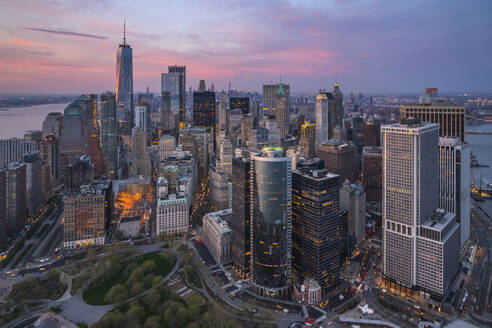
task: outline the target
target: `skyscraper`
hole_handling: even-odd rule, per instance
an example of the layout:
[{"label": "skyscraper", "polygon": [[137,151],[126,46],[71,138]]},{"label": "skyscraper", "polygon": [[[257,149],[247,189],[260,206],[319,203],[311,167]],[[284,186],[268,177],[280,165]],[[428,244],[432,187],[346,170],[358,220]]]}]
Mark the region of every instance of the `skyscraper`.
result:
[{"label": "skyscraper", "polygon": [[229,100],[229,109],[232,110],[237,109],[241,109],[242,114],[248,114],[249,110],[250,102],[248,97],[231,97]]},{"label": "skyscraper", "polygon": [[338,174],[340,177],[341,184],[347,179],[350,181],[354,181],[356,176],[357,169],[356,164],[356,154],[355,147],[350,143],[340,143],[340,140],[332,139],[327,142],[317,147],[317,156],[325,161],[325,168],[328,172]]},{"label": "skyscraper", "polygon": [[470,168],[470,148],[467,143],[462,143],[458,137],[439,137],[439,174],[440,196],[439,207],[448,211],[456,214],[456,219],[460,224],[460,246],[463,247],[465,243],[469,238],[470,234],[470,177],[471,173]]},{"label": "skyscraper", "polygon": [[337,127],[338,126],[343,130],[344,107],[343,104],[343,96],[339,88],[339,84],[340,83],[336,82],[334,84],[334,88],[332,92],[332,94],[334,98],[334,104],[335,106],[333,128]]},{"label": "skyscraper", "polygon": [[380,145],[380,123],[376,121],[373,119],[368,119],[362,126],[363,145],[364,147],[369,146],[374,146],[379,147]]},{"label": "skyscraper", "polygon": [[35,141],[16,138],[10,138],[6,139],[0,140],[0,168],[8,167],[6,166],[12,162],[18,162],[22,161],[23,155],[38,150],[37,144]]},{"label": "skyscraper", "polygon": [[26,164],[22,163],[10,163],[7,167],[6,176],[6,222],[7,234],[11,236],[17,235],[23,228],[27,222],[26,190]]},{"label": "skyscraper", "polygon": [[[129,127],[129,123],[132,113],[131,113],[133,105],[133,69],[132,48],[126,42],[126,25],[124,24],[123,44],[120,44],[117,53],[116,78],[115,92],[116,96],[117,113],[116,116],[120,126],[125,128]],[[125,131],[117,131],[128,135],[129,131],[123,132]]]},{"label": "skyscraper", "polygon": [[28,213],[29,216],[37,216],[40,210],[42,202],[42,182],[41,159],[38,152],[32,152],[34,153],[25,154],[23,160],[26,164],[26,197]]},{"label": "skyscraper", "polygon": [[463,143],[465,140],[465,125],[466,119],[465,115],[466,113],[465,106],[455,106],[448,102],[438,101],[426,104],[406,105],[400,106],[400,115],[402,118],[417,117],[422,121],[436,123],[440,125],[439,136],[458,137]]},{"label": "skyscraper", "polygon": [[137,128],[144,131],[148,131],[147,128],[148,130],[147,114],[148,110],[147,106],[143,105],[136,105],[135,108],[135,128]]},{"label": "skyscraper", "polygon": [[74,101],[67,106],[64,111],[62,137],[60,159],[60,165],[62,176],[64,176],[66,166],[68,165],[78,157],[87,153],[87,139],[85,133],[85,110],[78,101]]},{"label": "skyscraper", "polygon": [[279,129],[281,138],[285,138],[288,134],[288,130],[290,117],[290,85],[279,82],[281,83],[273,84],[263,85],[263,114],[270,115],[274,115]]},{"label": "skyscraper", "polygon": [[301,126],[300,134],[299,145],[300,152],[304,155],[306,159],[310,159],[316,157],[316,128],[315,124],[307,121]]},{"label": "skyscraper", "polygon": [[295,276],[299,278],[315,278],[320,285],[324,296],[338,284],[340,277],[339,273],[340,269],[341,243],[338,236],[340,223],[339,190],[338,176],[323,170],[311,170],[309,168],[292,171],[292,263]]},{"label": "skyscraper", "polygon": [[48,163],[49,169],[49,177],[52,187],[57,186],[60,180],[60,175],[59,142],[57,138],[53,135],[48,135],[43,138],[43,143],[42,141],[40,155],[44,162]]},{"label": "skyscraper", "polygon": [[63,127],[63,113],[54,112],[48,114],[43,122],[42,127],[42,136],[45,137],[49,135],[54,135],[57,139],[61,137],[61,135]]},{"label": "skyscraper", "polygon": [[348,227],[347,231],[352,234],[356,239],[357,244],[361,242],[365,238],[366,220],[366,214],[365,210],[366,204],[366,195],[364,191],[364,187],[361,185],[355,185],[345,180],[340,191],[340,209],[347,212]]},{"label": "skyscraper", "polygon": [[100,108],[101,106],[101,148],[104,154],[106,162],[106,168],[110,177],[116,177],[117,173],[118,165],[117,133],[116,110],[115,95],[109,92],[108,92],[101,95]]},{"label": "skyscraper", "polygon": [[322,91],[316,96],[315,113],[316,135],[316,144],[320,145],[332,138],[333,134],[335,105],[335,101],[333,95],[327,92]]},{"label": "skyscraper", "polygon": [[291,200],[292,194],[291,169],[291,159],[285,156],[278,149],[265,148],[262,152],[251,156],[251,215],[250,245],[251,255],[251,277],[253,289],[260,295],[268,297],[284,298],[288,295],[291,283],[291,242],[292,208]]},{"label": "skyscraper", "polygon": [[383,164],[383,273],[389,280],[410,288],[417,285],[417,243],[418,229],[423,221],[432,215],[439,203],[438,166],[438,141],[439,125],[430,123],[420,123],[418,119],[404,119],[401,123],[382,126]]},{"label": "skyscraper", "polygon": [[136,128],[132,129],[131,143],[130,164],[130,176],[138,176],[142,175],[148,178],[151,174],[151,169],[150,156],[147,149],[147,136],[144,130]]},{"label": "skyscraper", "polygon": [[179,78],[179,87],[178,91],[179,97],[179,129],[186,127],[186,66],[179,66],[175,65],[168,67],[168,73],[178,74]]},{"label": "skyscraper", "polygon": [[362,175],[364,187],[366,194],[366,201],[382,202],[382,148],[373,146],[367,146],[363,148],[362,157]]},{"label": "skyscraper", "polygon": [[7,236],[6,215],[7,215],[6,210],[6,170],[2,169],[0,169],[0,228],[1,226],[0,233],[0,250],[3,250],[5,246]]}]

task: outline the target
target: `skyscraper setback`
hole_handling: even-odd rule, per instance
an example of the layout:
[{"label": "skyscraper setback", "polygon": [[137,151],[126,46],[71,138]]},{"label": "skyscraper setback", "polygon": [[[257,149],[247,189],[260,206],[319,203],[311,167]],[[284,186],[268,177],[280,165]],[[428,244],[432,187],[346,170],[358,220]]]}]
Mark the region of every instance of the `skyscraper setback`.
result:
[{"label": "skyscraper setback", "polygon": [[118,124],[121,128],[121,133],[129,134],[130,122],[133,104],[133,69],[132,48],[126,42],[126,24],[124,24],[124,28],[123,43],[119,45],[117,53],[116,80],[115,90],[117,109],[117,116]]}]

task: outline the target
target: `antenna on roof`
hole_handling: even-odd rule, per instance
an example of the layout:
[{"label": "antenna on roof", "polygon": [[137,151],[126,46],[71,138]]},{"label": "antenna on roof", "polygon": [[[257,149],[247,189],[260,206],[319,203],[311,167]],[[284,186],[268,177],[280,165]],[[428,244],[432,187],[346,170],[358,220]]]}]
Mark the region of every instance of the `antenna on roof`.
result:
[{"label": "antenna on roof", "polygon": [[124,29],[123,33],[124,31],[123,40],[123,45],[126,45],[126,19],[124,19]]}]

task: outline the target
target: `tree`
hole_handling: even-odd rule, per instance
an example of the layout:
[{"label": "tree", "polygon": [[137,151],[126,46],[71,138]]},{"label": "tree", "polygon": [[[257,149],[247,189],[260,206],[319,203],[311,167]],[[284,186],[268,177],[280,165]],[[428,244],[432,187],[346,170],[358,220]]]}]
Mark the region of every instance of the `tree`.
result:
[{"label": "tree", "polygon": [[142,282],[136,282],[132,287],[131,291],[131,295],[134,296],[138,295],[144,291],[145,290],[144,285]]},{"label": "tree", "polygon": [[128,292],[126,288],[122,285],[120,284],[115,284],[111,289],[105,297],[105,301],[109,303],[116,304],[124,301],[129,298],[128,297]]},{"label": "tree", "polygon": [[155,276],[152,281],[152,287],[155,287],[160,285],[164,279],[163,277],[158,275],[159,276]]},{"label": "tree", "polygon": [[159,328],[160,326],[160,317],[156,315],[154,315],[149,317],[148,317],[146,321],[145,320],[144,328]]},{"label": "tree", "polygon": [[153,289],[143,298],[143,302],[149,306],[155,306],[161,300],[161,296],[158,290],[154,289]]},{"label": "tree", "polygon": [[126,313],[124,314],[128,317],[136,319],[139,322],[143,322],[143,321],[145,318],[145,311],[143,307],[134,303],[133,302],[130,306],[130,307]]},{"label": "tree", "polygon": [[48,279],[52,280],[53,281],[59,281],[61,274],[60,270],[58,269],[53,269],[49,271],[48,271],[47,275]]},{"label": "tree", "polygon": [[156,265],[154,261],[152,260],[147,260],[141,264],[141,268],[145,274],[147,274],[155,271],[156,267]]},{"label": "tree", "polygon": [[141,268],[137,268],[135,269],[134,269],[126,281],[126,285],[129,287],[136,283],[137,282],[141,281],[144,277],[144,272]]}]

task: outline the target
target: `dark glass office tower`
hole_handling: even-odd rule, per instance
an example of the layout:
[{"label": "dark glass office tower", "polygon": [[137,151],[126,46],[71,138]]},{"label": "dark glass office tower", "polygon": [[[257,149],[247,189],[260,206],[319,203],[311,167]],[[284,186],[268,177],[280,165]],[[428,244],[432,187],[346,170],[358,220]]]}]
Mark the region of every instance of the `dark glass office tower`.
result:
[{"label": "dark glass office tower", "polygon": [[132,49],[126,42],[126,30],[124,25],[124,31],[123,44],[120,44],[117,53],[116,82],[115,88],[116,96],[116,103],[118,107],[117,116],[118,123],[124,131],[119,131],[124,134],[129,134],[130,122],[132,113],[133,101],[133,72]]},{"label": "dark glass office tower", "polygon": [[253,290],[258,294],[266,297],[287,298],[291,284],[291,210],[291,158],[284,156],[282,151],[275,148],[265,148],[262,152],[251,156],[251,225],[250,233],[251,253],[251,278]]},{"label": "dark glass office tower", "polygon": [[101,95],[100,101],[101,111],[101,148],[104,154],[106,161],[106,167],[111,178],[112,177],[116,177],[117,173],[118,163],[117,136],[116,108],[115,95],[109,92],[108,92]]},{"label": "dark glass office tower", "polygon": [[248,97],[231,97],[229,101],[229,109],[232,110],[237,109],[241,109],[243,115],[244,114],[248,114],[249,112],[250,102]]},{"label": "dark glass office tower", "polygon": [[[186,66],[173,66],[168,66],[168,73],[173,74],[178,74],[179,92],[178,91],[179,99],[179,128],[185,128],[186,124]],[[169,90],[161,90],[164,91],[171,91]]]},{"label": "dark glass office tower", "polygon": [[311,170],[303,168],[292,172],[292,259],[294,276],[299,277],[316,279],[321,287],[324,296],[337,285],[339,281],[341,246],[338,233],[340,225],[339,192],[339,176],[324,170]]},{"label": "dark glass office tower", "polygon": [[201,92],[194,92],[193,95],[194,104],[193,105],[193,122],[195,127],[200,127],[209,130],[215,127],[215,92],[209,91],[205,91]]},{"label": "dark glass office tower", "polygon": [[250,159],[246,157],[237,157],[233,159],[232,176],[232,218],[230,222],[231,234],[232,262],[236,272],[244,278],[249,277],[250,267]]}]

